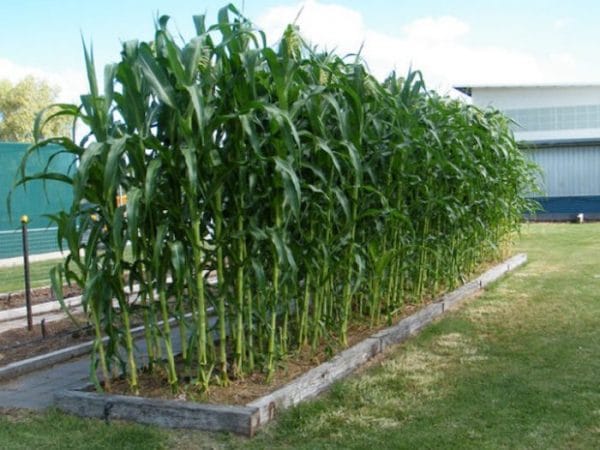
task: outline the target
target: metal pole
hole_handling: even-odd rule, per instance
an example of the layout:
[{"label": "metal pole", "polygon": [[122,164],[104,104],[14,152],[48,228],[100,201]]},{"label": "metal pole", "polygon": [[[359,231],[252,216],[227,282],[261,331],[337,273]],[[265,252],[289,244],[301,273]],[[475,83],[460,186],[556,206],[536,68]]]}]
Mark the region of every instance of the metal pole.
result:
[{"label": "metal pole", "polygon": [[29,263],[28,237],[27,234],[27,226],[29,219],[27,215],[23,215],[21,218],[23,251],[24,268],[25,290],[26,307],[27,313],[27,319],[28,329],[30,332],[33,328],[33,324],[31,300],[30,272]]},{"label": "metal pole", "polygon": [[41,329],[42,338],[44,339],[47,337],[47,333],[45,325],[45,319],[46,318],[42,319],[40,323]]}]

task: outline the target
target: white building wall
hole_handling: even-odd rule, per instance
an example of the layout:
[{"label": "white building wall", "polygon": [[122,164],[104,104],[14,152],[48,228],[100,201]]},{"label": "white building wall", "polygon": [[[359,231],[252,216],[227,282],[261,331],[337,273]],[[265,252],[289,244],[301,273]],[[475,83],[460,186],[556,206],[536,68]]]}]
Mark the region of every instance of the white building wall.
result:
[{"label": "white building wall", "polygon": [[500,110],[511,109],[536,108],[547,107],[559,107],[581,105],[600,105],[600,86],[592,85],[588,86],[537,86],[515,87],[472,87],[472,96],[473,104],[483,107],[492,106]]},{"label": "white building wall", "polygon": [[[553,141],[562,141],[584,139],[600,139],[600,86],[596,85],[586,86],[549,86],[495,87],[472,87],[472,103],[483,108],[491,107],[501,110],[518,123],[513,129],[517,140],[528,142]],[[539,120],[534,119],[536,115],[540,116]]]},{"label": "white building wall", "polygon": [[554,141],[562,141],[586,139],[596,139],[600,138],[600,128],[580,129],[555,130],[533,131],[523,131],[517,127],[513,130],[515,137],[518,141],[531,142]]},{"label": "white building wall", "polygon": [[[471,87],[472,104],[483,108],[492,107],[500,110],[521,125],[513,127],[515,138],[520,141],[534,144],[545,143],[550,145],[526,147],[525,154],[541,168],[541,186],[544,194],[550,198],[571,197],[600,197],[600,145],[596,144],[600,141],[600,85],[588,85],[586,86],[533,86],[511,87]],[[589,141],[584,146],[583,141]]]}]

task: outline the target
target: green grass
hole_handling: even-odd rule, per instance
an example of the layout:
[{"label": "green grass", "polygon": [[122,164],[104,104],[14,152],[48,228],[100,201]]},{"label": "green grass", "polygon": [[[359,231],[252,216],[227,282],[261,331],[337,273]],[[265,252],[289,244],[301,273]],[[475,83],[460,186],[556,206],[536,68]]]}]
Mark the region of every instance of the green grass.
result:
[{"label": "green grass", "polygon": [[[18,266],[5,268],[0,268],[0,293],[17,292],[25,290],[24,283],[24,270],[22,265]],[[32,288],[51,286],[49,272],[51,268],[61,261],[61,259],[53,259],[51,260],[35,262],[30,263],[30,279]],[[129,246],[125,249],[124,256],[127,261],[131,260],[131,250]]]},{"label": "green grass", "polygon": [[[22,266],[14,266],[16,267],[0,268],[0,293],[24,291],[24,271]],[[61,260],[53,260],[30,263],[30,275],[31,285],[33,288],[46,286],[50,285],[49,271],[53,267]]]},{"label": "green grass", "polygon": [[513,274],[491,286],[484,295],[426,329],[419,336],[389,351],[382,362],[345,381],[336,384],[329,394],[290,410],[252,440],[200,432],[162,431],[146,427],[119,425],[106,426],[102,422],[69,418],[54,412],[17,420],[0,417],[0,448],[74,448],[78,447],[151,448],[374,448],[437,448],[449,449],[514,448],[598,448],[600,444],[600,357],[600,303],[598,295],[600,284],[600,224],[570,225],[537,224],[525,227],[517,250],[529,253],[529,263]]},{"label": "green grass", "polygon": [[36,449],[41,450],[96,449],[100,450],[109,449],[145,449],[149,450],[164,448],[167,436],[159,430],[137,425],[112,424],[108,425],[96,420],[83,419],[67,416],[53,410],[41,415],[30,413],[15,413],[11,416],[0,417],[0,448],[4,449],[25,450]]}]

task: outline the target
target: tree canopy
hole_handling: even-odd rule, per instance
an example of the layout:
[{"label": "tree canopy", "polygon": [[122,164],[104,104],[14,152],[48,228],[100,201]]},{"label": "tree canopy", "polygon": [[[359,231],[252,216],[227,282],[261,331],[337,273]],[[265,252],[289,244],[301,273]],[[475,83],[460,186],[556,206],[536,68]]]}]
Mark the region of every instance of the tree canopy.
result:
[{"label": "tree canopy", "polygon": [[[0,141],[27,142],[33,142],[33,131],[35,119],[38,113],[54,103],[59,92],[58,88],[53,87],[45,81],[37,79],[32,76],[27,76],[15,84],[7,80],[0,80]],[[41,136],[48,137],[65,136],[69,134],[69,120],[64,117],[58,117],[44,125]]]}]

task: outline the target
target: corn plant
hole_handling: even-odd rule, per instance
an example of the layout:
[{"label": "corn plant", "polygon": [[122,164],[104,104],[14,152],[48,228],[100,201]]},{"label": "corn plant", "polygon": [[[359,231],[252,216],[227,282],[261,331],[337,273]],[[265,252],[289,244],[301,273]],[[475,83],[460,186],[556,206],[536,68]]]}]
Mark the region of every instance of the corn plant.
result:
[{"label": "corn plant", "polygon": [[[84,288],[83,303],[96,335],[91,373],[99,389],[98,367],[107,390],[115,373],[127,374],[132,392],[139,390],[131,318],[143,322],[149,371],[161,371],[174,391],[188,378],[206,390],[213,378],[224,384],[259,369],[272,377],[278,358],[334,340],[345,346],[352,322],[366,322],[373,326],[392,321],[405,304],[419,302],[459,283],[483,262],[497,257],[518,227],[528,202],[523,196],[533,185],[532,169],[518,149],[504,117],[427,91],[419,71],[402,78],[393,73],[382,83],[369,74],[359,57],[345,58],[307,46],[295,25],[287,28],[277,48],[267,47],[265,35],[231,5],[220,10],[217,23],[208,27],[203,16],[194,17],[196,36],[184,43],[170,35],[167,16],[158,19],[154,41],[124,43],[120,61],[104,68],[104,87],[98,85],[92,53],[84,49],[90,89],[78,105],[58,105],[54,117],[69,116],[90,130],[82,140],[56,138],[37,141],[28,155],[51,142],[77,157],[78,165],[74,175],[49,173],[26,176],[27,155],[22,165],[22,183],[36,177],[70,183],[75,195],[70,209],[52,217],[71,254],[52,274],[57,288],[64,278]],[[127,297],[125,287],[139,286],[137,297]],[[118,192],[128,195],[125,205],[115,202]],[[40,119],[34,128],[39,137],[44,124]],[[124,257],[127,244],[131,246],[131,257]],[[174,344],[174,332],[179,334],[180,346]]]}]

